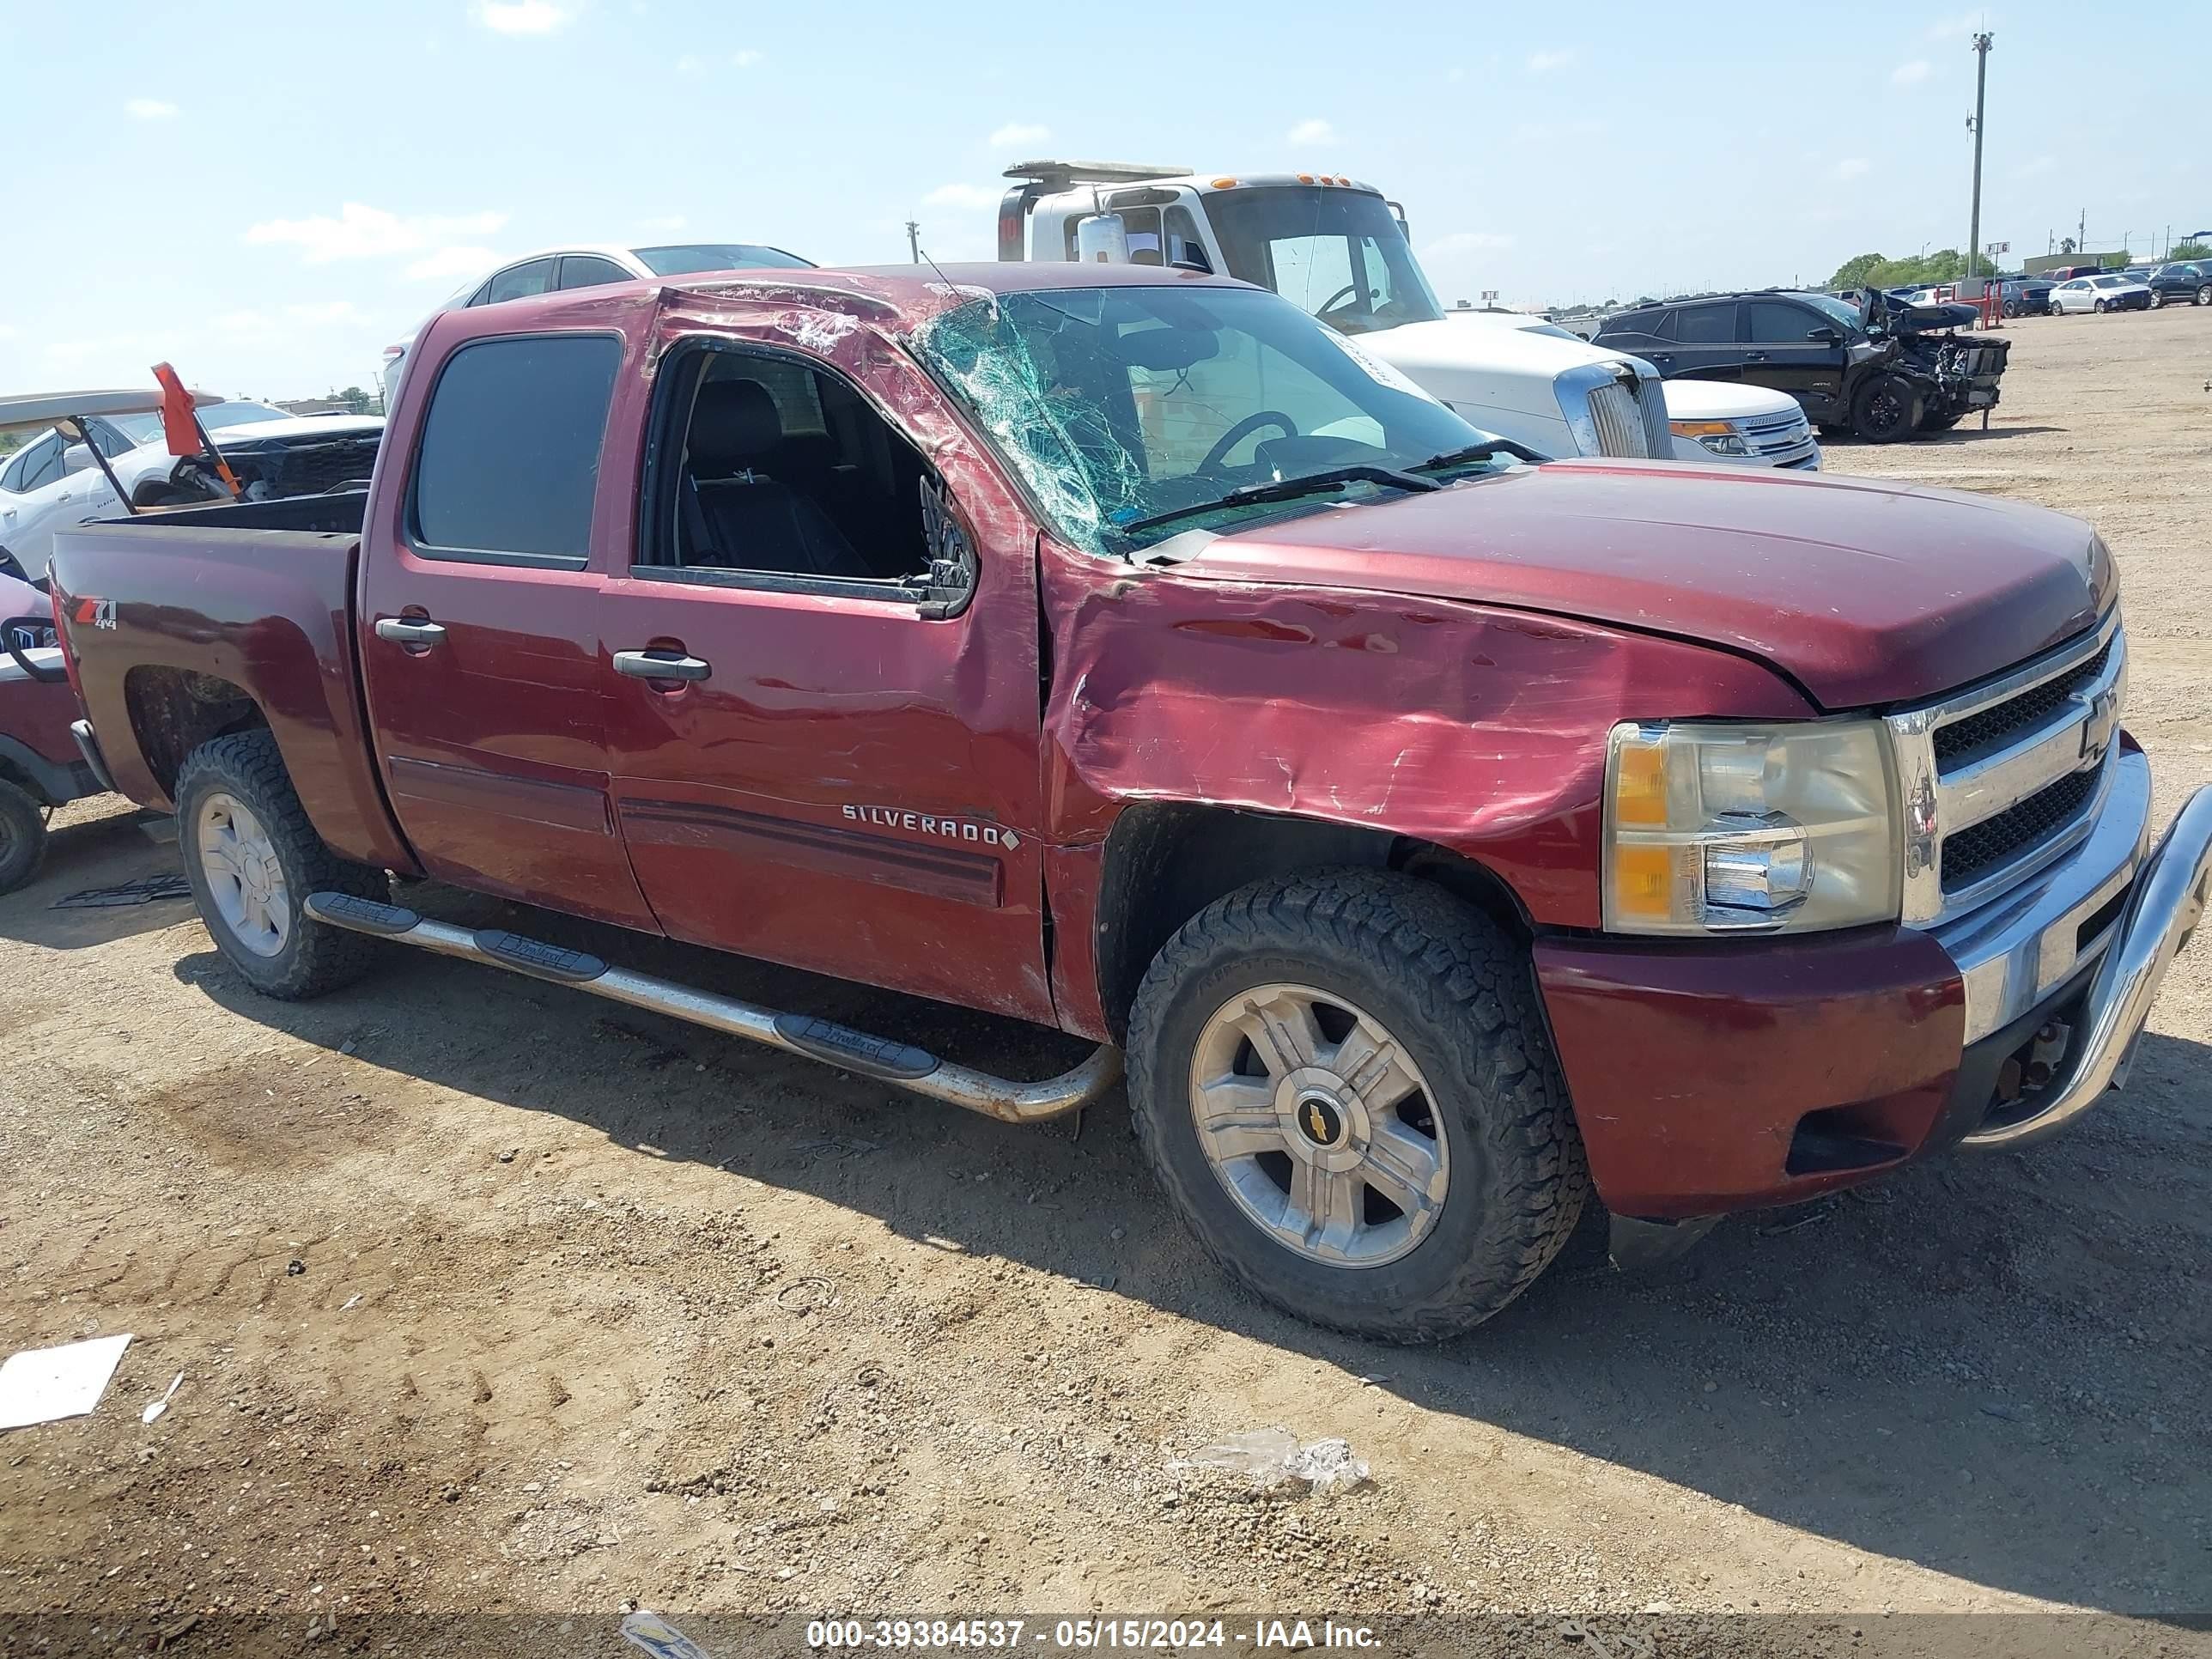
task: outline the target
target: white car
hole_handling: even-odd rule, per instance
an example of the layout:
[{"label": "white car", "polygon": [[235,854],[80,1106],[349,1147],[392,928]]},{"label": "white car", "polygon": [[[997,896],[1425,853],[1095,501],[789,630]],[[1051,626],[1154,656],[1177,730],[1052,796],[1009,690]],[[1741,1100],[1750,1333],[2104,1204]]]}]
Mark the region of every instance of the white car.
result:
[{"label": "white car", "polygon": [[[582,245],[527,253],[459,289],[434,309],[431,315],[542,294],[647,278],[739,269],[814,269],[814,262],[769,245],[740,243],[694,243],[635,247],[613,245]],[[420,325],[410,340],[386,347],[380,372],[385,409],[390,410],[398,391],[410,343],[422,331]]]},{"label": "white car", "polygon": [[[249,499],[311,493],[367,478],[383,429],[380,416],[293,416],[266,404],[236,400],[203,403],[197,410],[202,425],[228,461]],[[0,545],[29,580],[44,576],[56,531],[87,521],[120,515],[125,509],[87,447],[49,426],[0,465]],[[200,460],[174,457],[167,449],[158,411],[84,416],[85,435],[96,444],[131,503],[141,507],[172,505],[214,497],[221,489],[207,483]]]},{"label": "white car", "polygon": [[2052,313],[2063,313],[2150,308],[2153,293],[2146,283],[2118,275],[2102,275],[2074,278],[2052,289],[2048,301]]},{"label": "white car", "polygon": [[[1708,464],[1716,461],[1817,471],[1821,465],[1821,451],[1799,402],[1786,393],[1754,385],[1685,379],[1660,381],[1674,459]],[[1568,347],[1580,348],[1589,363],[1634,361],[1616,351],[1595,345],[1563,327],[1531,314],[1455,310],[1447,313],[1448,321],[1457,326],[1488,326],[1563,343],[1546,349],[1545,362],[1554,366]],[[1486,399],[1446,398],[1476,426],[1514,436],[1515,412],[1496,406],[1503,391],[1493,386]],[[1584,453],[1547,433],[1531,433],[1530,446],[1559,456]],[[1519,411],[1522,421],[1540,413],[1557,422],[1559,411]],[[1373,350],[1382,342],[1368,335],[1361,342]],[[1552,438],[1549,448],[1539,438]]]}]

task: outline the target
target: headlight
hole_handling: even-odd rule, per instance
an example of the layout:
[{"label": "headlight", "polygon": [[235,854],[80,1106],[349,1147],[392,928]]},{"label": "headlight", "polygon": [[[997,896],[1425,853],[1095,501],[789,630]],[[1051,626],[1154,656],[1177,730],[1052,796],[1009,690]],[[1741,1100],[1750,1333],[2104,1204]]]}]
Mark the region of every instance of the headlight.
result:
[{"label": "headlight", "polygon": [[1746,441],[1730,422],[1709,421],[1670,421],[1670,430],[1674,436],[1693,440],[1710,451],[1717,454],[1735,457],[1747,456],[1751,453]]},{"label": "headlight", "polygon": [[1880,722],[1859,720],[1782,726],[1705,722],[1617,725],[1610,736],[1604,830],[1603,926],[1617,933],[1700,935],[1719,933],[1812,931],[1891,921],[1899,916],[1899,861],[1888,749]]}]

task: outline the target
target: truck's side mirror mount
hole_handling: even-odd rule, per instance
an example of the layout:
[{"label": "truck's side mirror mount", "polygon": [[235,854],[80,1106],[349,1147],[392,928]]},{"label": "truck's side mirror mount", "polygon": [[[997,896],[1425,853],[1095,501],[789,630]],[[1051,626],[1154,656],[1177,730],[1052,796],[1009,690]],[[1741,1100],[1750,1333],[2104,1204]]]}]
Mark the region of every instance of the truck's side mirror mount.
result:
[{"label": "truck's side mirror mount", "polygon": [[1104,212],[1083,216],[1075,225],[1077,256],[1079,262],[1127,264],[1132,262],[1126,223],[1118,213]]},{"label": "truck's side mirror mount", "polygon": [[979,573],[978,562],[964,528],[952,511],[949,491],[940,481],[926,474],[918,482],[927,568],[926,573],[907,578],[906,585],[915,592],[921,617],[927,620],[942,619],[960,613],[973,597]]}]

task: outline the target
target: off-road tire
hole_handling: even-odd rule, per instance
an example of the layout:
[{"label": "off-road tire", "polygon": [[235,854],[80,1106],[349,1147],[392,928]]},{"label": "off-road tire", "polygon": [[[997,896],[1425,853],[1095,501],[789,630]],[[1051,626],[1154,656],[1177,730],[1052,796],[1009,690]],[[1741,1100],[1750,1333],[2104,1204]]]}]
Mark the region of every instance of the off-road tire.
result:
[{"label": "off-road tire", "polygon": [[1930,434],[1950,430],[1958,425],[1964,417],[1964,411],[1945,415],[1923,413],[1917,428],[1919,432]]},{"label": "off-road tire", "polygon": [[1832,423],[1815,423],[1818,435],[1823,441],[1833,441],[1850,435],[1850,428],[1847,424]]},{"label": "off-road tire", "polygon": [[17,785],[0,779],[0,895],[13,891],[29,883],[38,870],[44,857],[47,838],[44,807]]},{"label": "off-road tire", "polygon": [[[297,796],[272,735],[265,728],[217,738],[193,750],[182,764],[174,790],[179,851],[196,905],[215,945],[231,965],[261,994],[289,1001],[325,994],[357,981],[374,964],[373,939],[310,920],[303,902],[310,893],[332,890],[388,902],[390,884],[384,872],[340,858],[318,836]],[[227,792],[258,819],[276,854],[295,917],[289,937],[277,954],[264,957],[237,942],[210,895],[198,844],[201,804],[210,791]]]},{"label": "off-road tire", "polygon": [[[1369,870],[1343,868],[1257,882],[1218,901],[1182,927],[1145,974],[1131,1016],[1127,1055],[1136,1133],[1173,1204],[1214,1261],[1255,1295],[1303,1320],[1353,1334],[1398,1342],[1433,1341],[1474,1327],[1502,1310],[1540,1275],[1571,1235],[1589,1188],[1586,1155],[1537,1000],[1528,954],[1490,920],[1432,886]],[[1200,1146],[1188,1096],[1193,1051],[1206,1021],[1238,992],[1285,980],[1342,994],[1381,1019],[1419,1066],[1450,1162],[1445,1199],[1430,1231],[1407,1255],[1374,1267],[1338,1267],[1307,1260],[1267,1237],[1234,1201]]]},{"label": "off-road tire", "polygon": [[1882,374],[1866,380],[1852,399],[1852,432],[1863,441],[1881,445],[1906,439],[1917,428],[1924,410],[1924,398],[1900,376]]}]

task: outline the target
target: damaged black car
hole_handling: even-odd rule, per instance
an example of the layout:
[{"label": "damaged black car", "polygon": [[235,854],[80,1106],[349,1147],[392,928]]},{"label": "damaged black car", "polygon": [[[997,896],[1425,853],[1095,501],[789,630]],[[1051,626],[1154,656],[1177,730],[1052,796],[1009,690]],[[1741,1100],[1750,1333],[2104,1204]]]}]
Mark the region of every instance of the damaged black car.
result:
[{"label": "damaged black car", "polygon": [[1908,306],[1872,289],[1841,295],[1785,290],[1769,290],[1667,301],[1614,314],[1597,332],[1594,343],[1646,359],[1666,378],[1730,380],[1765,386],[1794,396],[1825,438],[1850,434],[1869,442],[1890,442],[1950,428],[1975,410],[1986,416],[1996,404],[2009,343],[2002,337],[1972,329],[1980,313],[1971,305]]}]

